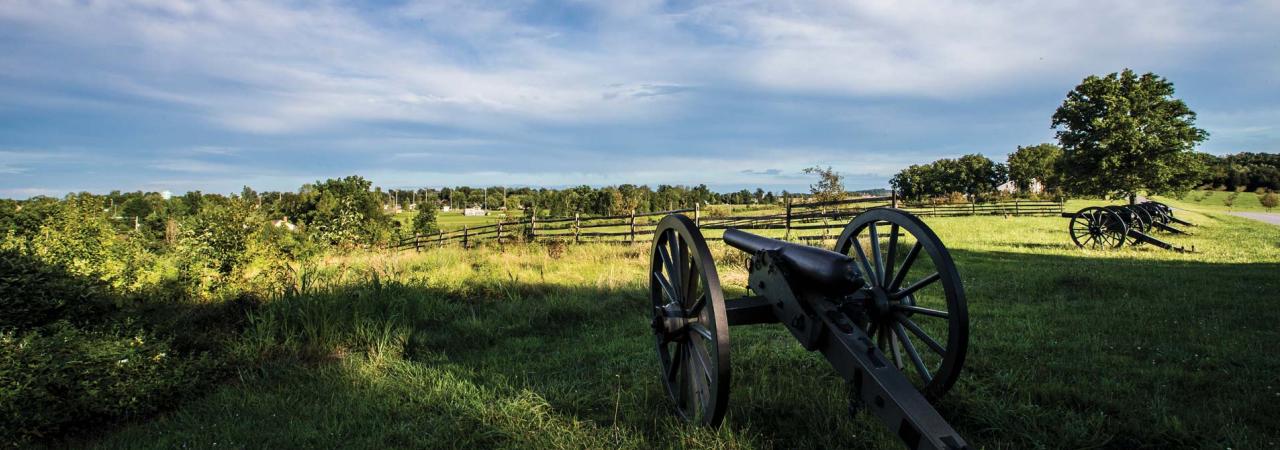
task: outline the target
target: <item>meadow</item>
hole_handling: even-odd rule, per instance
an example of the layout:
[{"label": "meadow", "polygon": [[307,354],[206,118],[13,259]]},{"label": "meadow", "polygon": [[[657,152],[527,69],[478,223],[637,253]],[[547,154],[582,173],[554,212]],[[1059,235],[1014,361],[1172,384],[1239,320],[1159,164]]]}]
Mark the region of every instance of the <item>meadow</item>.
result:
[{"label": "meadow", "polygon": [[[1262,195],[1254,192],[1241,192],[1237,193],[1224,191],[1206,190],[1194,190],[1180,198],[1174,199],[1160,197],[1159,201],[1168,203],[1175,206],[1211,211],[1254,212],[1271,212],[1280,211],[1280,209],[1269,209],[1261,204]],[[1229,208],[1223,201],[1233,194],[1237,194]]]},{"label": "meadow", "polygon": [[[227,380],[159,415],[54,441],[51,445],[94,448],[397,448],[896,448],[897,443],[872,416],[849,416],[843,383],[819,355],[806,352],[779,326],[745,326],[732,329],[734,379],[728,417],[719,430],[685,426],[675,419],[659,382],[647,312],[647,244],[536,244],[394,253],[375,251],[324,257],[319,263],[298,269],[308,282],[295,291],[250,309],[241,331],[225,343],[238,362]],[[1198,251],[1184,255],[1147,246],[1106,251],[1081,250],[1071,245],[1062,218],[953,217],[927,219],[955,256],[968,296],[972,332],[967,365],[958,385],[936,407],[977,448],[1262,448],[1280,446],[1280,362],[1273,349],[1280,336],[1280,228],[1215,212],[1178,214],[1198,225],[1192,235],[1168,238]],[[730,297],[744,293],[745,257],[715,242],[711,246]]]}]

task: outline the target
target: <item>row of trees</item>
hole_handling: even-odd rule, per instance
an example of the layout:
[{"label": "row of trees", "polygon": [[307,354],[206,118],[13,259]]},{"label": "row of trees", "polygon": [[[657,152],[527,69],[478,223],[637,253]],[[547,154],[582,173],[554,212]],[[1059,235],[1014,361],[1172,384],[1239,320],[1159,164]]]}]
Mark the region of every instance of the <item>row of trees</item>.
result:
[{"label": "row of trees", "polygon": [[[1024,192],[1036,181],[1052,192],[1067,195],[1131,199],[1140,192],[1155,194],[1180,194],[1200,184],[1207,174],[1212,157],[1195,151],[1195,146],[1209,137],[1207,132],[1195,126],[1196,114],[1182,101],[1173,97],[1173,83],[1152,73],[1140,75],[1127,69],[1107,76],[1090,76],[1072,90],[1052,117],[1051,128],[1055,130],[1059,145],[1043,144],[1020,148],[1010,156],[1007,165],[996,164],[980,155],[968,155],[956,160],[946,159],[907,168],[894,177],[892,184],[907,198],[916,199],[961,193],[972,199],[994,192],[999,185],[1010,180]],[[1247,164],[1223,171],[1221,176],[1236,184],[1261,183],[1272,174],[1251,158]]]},{"label": "row of trees", "polygon": [[903,199],[918,200],[928,198],[945,197],[953,193],[963,194],[971,202],[996,192],[998,186],[1004,183],[1008,178],[1008,170],[1005,165],[996,163],[981,154],[969,154],[956,159],[941,159],[924,165],[913,165],[901,171],[892,178],[891,183]]},{"label": "row of trees", "polygon": [[[175,196],[154,192],[111,192],[102,196],[83,192],[67,198],[90,199],[101,204],[100,215],[120,233],[130,232],[155,250],[176,244],[184,229],[213,229],[203,225],[220,217],[239,218],[261,222],[280,220],[301,228],[307,239],[326,245],[352,245],[384,242],[394,237],[400,228],[391,215],[395,206],[420,212],[406,226],[419,234],[437,231],[436,218],[441,207],[448,205],[458,208],[480,206],[537,213],[540,217],[566,217],[574,215],[612,215],[688,208],[696,204],[771,204],[793,195],[785,191],[779,194],[761,189],[723,193],[711,191],[706,185],[688,186],[659,185],[655,190],[649,186],[627,184],[600,187],[580,186],[565,189],[448,187],[440,189],[382,190],[358,175],[306,184],[294,192],[259,192],[247,186],[237,195],[207,194],[196,190]],[[25,201],[0,200],[0,234],[11,232],[20,235],[34,233],[63,200],[46,197],[37,197]],[[844,193],[838,182],[835,188]]]},{"label": "row of trees", "polygon": [[1218,156],[1203,154],[1204,165],[1208,167],[1208,171],[1200,183],[1203,187],[1212,188],[1223,188],[1234,191],[1238,190],[1255,191],[1260,189],[1273,191],[1280,190],[1280,154],[1256,153],[1246,152],[1232,155]]},{"label": "row of trees", "polygon": [[384,202],[406,209],[419,206],[429,201],[454,208],[477,207],[493,210],[499,209],[537,211],[540,216],[563,217],[575,214],[600,215],[624,214],[631,211],[648,212],[683,208],[696,204],[771,204],[779,202],[788,193],[784,191],[780,194],[758,188],[753,191],[745,189],[727,193],[714,192],[705,185],[687,186],[660,185],[655,189],[645,185],[622,184],[615,186],[595,187],[584,185],[563,189],[520,187],[513,188],[501,187],[474,188],[467,186],[408,190],[392,189],[384,192]]}]

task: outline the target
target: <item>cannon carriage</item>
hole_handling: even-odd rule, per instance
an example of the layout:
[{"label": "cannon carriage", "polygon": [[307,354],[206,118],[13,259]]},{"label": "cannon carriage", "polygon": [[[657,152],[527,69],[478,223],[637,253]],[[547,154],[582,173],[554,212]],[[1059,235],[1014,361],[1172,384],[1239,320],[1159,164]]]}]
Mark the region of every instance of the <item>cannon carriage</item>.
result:
[{"label": "cannon carriage", "polygon": [[1148,244],[1168,250],[1183,252],[1191,251],[1184,247],[1176,246],[1152,235],[1156,230],[1172,234],[1188,234],[1171,224],[1195,226],[1190,222],[1174,217],[1172,208],[1158,202],[1149,201],[1141,203],[1121,206],[1087,207],[1073,213],[1063,213],[1062,217],[1071,219],[1069,226],[1069,232],[1072,240],[1079,248],[1120,248],[1127,244],[1133,246]]},{"label": "cannon carriage", "polygon": [[954,386],[964,364],[968,335],[967,306],[959,274],[944,244],[919,218],[900,210],[876,207],[857,216],[845,228],[833,250],[804,246],[727,228],[724,243],[750,255],[748,285],[750,296],[725,300],[715,265],[704,238],[693,221],[681,215],[668,215],[658,225],[653,243],[649,280],[653,331],[663,384],[674,404],[677,416],[691,423],[718,427],[727,412],[730,384],[730,326],[782,323],[806,350],[820,352],[851,387],[851,410],[864,410],[878,417],[909,449],[967,449],[965,441],[930,404]]}]

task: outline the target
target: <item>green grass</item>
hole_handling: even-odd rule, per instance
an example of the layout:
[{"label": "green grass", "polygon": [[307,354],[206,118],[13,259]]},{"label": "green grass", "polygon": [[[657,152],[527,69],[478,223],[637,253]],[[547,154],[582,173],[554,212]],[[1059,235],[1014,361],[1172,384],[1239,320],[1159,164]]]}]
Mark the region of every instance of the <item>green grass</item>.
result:
[{"label": "green grass", "polygon": [[[502,211],[492,211],[488,216],[464,216],[461,211],[440,211],[437,217],[437,223],[441,230],[446,231],[461,230],[464,226],[471,227],[486,225],[503,221],[509,221],[524,217],[521,211],[509,211],[510,217],[504,218]],[[416,213],[415,211],[404,211],[394,216],[394,220],[399,221],[406,230],[410,229]]]},{"label": "green grass", "polygon": [[[1262,196],[1252,192],[1240,192],[1234,201],[1230,209],[1222,202],[1234,192],[1195,190],[1180,199],[1175,199],[1164,197],[1157,197],[1153,199],[1178,207],[1204,211],[1225,211],[1240,212],[1244,211],[1257,212],[1268,212],[1267,208],[1263,207],[1260,201]],[[1280,209],[1274,209],[1270,212],[1278,212]]]},{"label": "green grass", "polygon": [[[258,363],[227,384],[158,418],[69,444],[102,448],[247,447],[270,448],[843,448],[896,448],[898,444],[873,417],[848,417],[844,385],[820,356],[803,351],[781,326],[736,327],[732,331],[734,377],[729,415],[719,431],[678,424],[661,387],[647,322],[646,245],[521,246],[467,251],[451,248],[416,254],[367,254],[329,260],[309,293],[273,301],[256,312],[236,351]],[[969,442],[979,448],[1262,448],[1280,446],[1280,360],[1273,349],[1280,338],[1280,228],[1222,214],[1178,213],[1198,225],[1191,236],[1168,237],[1177,244],[1197,247],[1198,253],[1180,254],[1147,247],[1107,251],[1080,250],[1070,244],[1064,218],[927,218],[955,256],[968,296],[972,332],[967,365],[959,384],[936,406]],[[737,251],[714,244],[722,281],[735,296],[747,277]]]}]

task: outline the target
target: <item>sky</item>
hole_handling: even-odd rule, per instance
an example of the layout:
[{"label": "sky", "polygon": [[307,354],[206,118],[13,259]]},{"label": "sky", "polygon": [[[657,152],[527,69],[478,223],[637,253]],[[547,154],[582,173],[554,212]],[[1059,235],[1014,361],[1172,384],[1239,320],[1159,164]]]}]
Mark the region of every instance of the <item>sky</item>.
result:
[{"label": "sky", "polygon": [[526,186],[704,184],[721,191],[753,188],[801,190],[814,181],[801,169],[820,164],[844,173],[849,189],[881,188],[904,166],[976,152],[1001,161],[1018,146],[1054,141],[1049,119],[1068,91],[1087,76],[1130,68],[1167,77],[1210,135],[1200,150],[1217,154],[1280,149],[1280,2],[940,1],[413,1],[0,0],[0,198],[114,190],[236,192],[245,184],[260,190],[295,190],[304,183],[357,173],[386,188],[495,185]]}]

